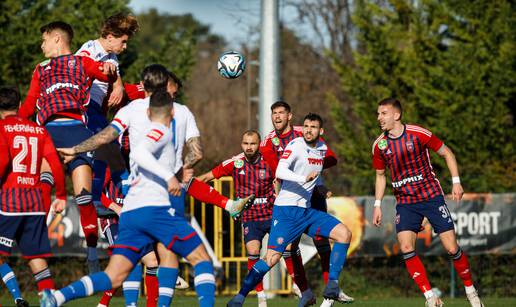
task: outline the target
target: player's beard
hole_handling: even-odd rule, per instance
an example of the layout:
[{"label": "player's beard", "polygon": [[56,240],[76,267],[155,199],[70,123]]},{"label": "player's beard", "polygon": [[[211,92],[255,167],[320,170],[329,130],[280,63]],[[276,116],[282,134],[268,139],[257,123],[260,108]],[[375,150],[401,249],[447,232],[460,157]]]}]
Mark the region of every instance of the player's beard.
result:
[{"label": "player's beard", "polygon": [[305,143],[311,146],[315,145],[317,142],[319,138],[319,135],[316,136],[311,140],[310,141],[306,139],[305,135],[303,135],[303,140],[304,138]]},{"label": "player's beard", "polygon": [[252,153],[253,154],[246,152],[244,152],[244,155],[247,161],[250,162],[255,162],[257,160],[259,153],[257,150],[256,152]]}]

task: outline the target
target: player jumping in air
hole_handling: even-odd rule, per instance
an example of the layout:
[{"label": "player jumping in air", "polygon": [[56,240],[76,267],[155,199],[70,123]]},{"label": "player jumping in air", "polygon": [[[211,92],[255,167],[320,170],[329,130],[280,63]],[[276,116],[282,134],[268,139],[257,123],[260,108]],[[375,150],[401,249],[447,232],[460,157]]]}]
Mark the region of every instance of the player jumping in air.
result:
[{"label": "player jumping in air", "polygon": [[20,96],[17,90],[10,88],[0,88],[0,221],[0,275],[4,281],[17,306],[28,306],[27,302],[23,300],[15,276],[3,258],[10,255],[13,242],[16,241],[17,245],[21,252],[22,257],[26,259],[37,283],[38,291],[46,289],[54,289],[54,284],[45,258],[49,257],[51,252],[46,221],[46,210],[42,201],[42,194],[39,184],[42,161],[45,159],[50,165],[56,181],[56,199],[52,204],[54,211],[60,213],[66,206],[66,196],[64,175],[59,158],[54,147],[52,140],[46,130],[35,123],[17,116],[17,112],[20,101]]},{"label": "player jumping in air", "polygon": [[[312,237],[318,236],[330,238],[335,241],[330,258],[329,280],[323,294],[325,298],[337,300],[340,292],[338,281],[339,275],[344,265],[351,238],[351,231],[334,217],[324,212],[312,209],[310,201],[313,192],[323,168],[324,158],[328,149],[325,143],[318,138],[323,131],[323,122],[320,116],[311,113],[304,117],[303,128],[303,137],[296,138],[287,145],[278,164],[276,177],[282,180],[281,189],[275,201],[273,209],[272,223],[265,260],[259,260],[252,268],[246,277],[238,294],[229,301],[227,305],[231,307],[243,305],[245,298],[251,290],[255,288],[272,266],[278,263],[286,247],[303,233],[307,234]],[[307,306],[313,302],[311,297],[303,296],[298,306]]]},{"label": "player jumping in air", "polygon": [[[89,100],[89,91],[91,80],[96,79],[108,82],[113,81],[116,76],[116,68],[112,63],[96,62],[86,57],[72,55],[70,45],[73,35],[72,27],[64,22],[56,21],[41,27],[42,39],[41,48],[47,60],[37,65],[34,71],[28,94],[19,111],[20,116],[27,118],[31,117],[37,109],[37,121],[40,125],[44,125],[51,137],[56,147],[70,147],[90,137],[92,133],[86,127],[85,108]],[[85,235],[88,248],[88,264],[91,271],[98,270],[98,261],[96,250],[98,236],[97,215],[92,200],[91,190],[92,180],[92,159],[93,153],[89,152],[79,155],[67,163],[67,169],[71,176],[72,180],[75,199],[79,209],[82,228]]]},{"label": "player jumping in air", "polygon": [[383,132],[373,144],[373,166],[376,171],[375,200],[373,215],[373,224],[378,227],[381,225],[382,216],[381,203],[386,186],[385,169],[389,168],[394,193],[397,202],[395,219],[398,242],[409,274],[426,298],[426,307],[432,307],[443,306],[442,301],[433,292],[427,277],[425,269],[415,250],[416,237],[424,217],[428,219],[434,230],[439,236],[443,246],[453,260],[453,264],[464,284],[467,297],[472,307],[482,307],[483,305],[473,284],[469,265],[467,257],[458,245],[451,216],[444,199],[441,186],[433,171],[429,157],[429,149],[437,153],[445,159],[452,178],[452,200],[460,201],[463,195],[463,189],[460,183],[458,167],[454,154],[445,144],[428,130],[415,125],[403,124],[401,120],[403,112],[401,104],[397,99],[388,98],[379,102],[377,119]]}]

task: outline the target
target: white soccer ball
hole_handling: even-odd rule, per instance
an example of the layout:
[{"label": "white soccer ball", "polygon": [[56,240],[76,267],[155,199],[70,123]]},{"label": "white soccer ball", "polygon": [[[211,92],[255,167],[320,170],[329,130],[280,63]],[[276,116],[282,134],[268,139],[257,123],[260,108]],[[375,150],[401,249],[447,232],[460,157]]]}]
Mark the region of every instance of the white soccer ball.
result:
[{"label": "white soccer ball", "polygon": [[233,79],[239,77],[244,72],[245,68],[245,59],[243,55],[238,52],[234,51],[229,51],[222,54],[219,58],[217,65],[219,74],[224,78]]}]

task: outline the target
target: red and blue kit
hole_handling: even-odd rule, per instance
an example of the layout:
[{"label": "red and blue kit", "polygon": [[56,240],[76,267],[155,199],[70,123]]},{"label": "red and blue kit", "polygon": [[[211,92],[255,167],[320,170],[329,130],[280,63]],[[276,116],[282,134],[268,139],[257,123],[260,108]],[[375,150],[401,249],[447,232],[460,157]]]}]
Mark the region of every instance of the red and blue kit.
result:
[{"label": "red and blue kit", "polygon": [[104,74],[102,70],[103,62],[97,62],[87,57],[71,55],[66,55],[49,59],[37,65],[34,71],[29,90],[28,95],[19,111],[20,116],[24,117],[28,117],[32,116],[37,108],[37,122],[42,125],[46,123],[54,115],[85,121],[84,115],[85,109],[89,101],[89,92],[92,81],[95,79],[106,82],[115,81],[115,79],[111,78]]},{"label": "red and blue kit", "polygon": [[430,149],[436,152],[443,146],[443,142],[434,135],[428,130],[418,126],[412,125],[405,125],[404,132],[397,138],[391,138],[385,133],[378,137],[373,146],[373,167],[378,170],[389,168],[393,188],[398,204],[410,204],[424,201],[443,194],[440,184],[433,171],[428,150]]},{"label": "red and blue kit", "polygon": [[13,241],[17,241],[22,254],[29,258],[50,254],[50,248],[45,220],[46,212],[42,200],[42,193],[39,187],[40,179],[40,167],[44,157],[51,167],[55,182],[57,198],[65,200],[66,196],[64,176],[60,161],[51,139],[46,130],[35,123],[17,116],[9,116],[0,121],[0,176],[1,183],[0,196],[0,254],[10,254]]},{"label": "red and blue kit", "polygon": [[256,196],[253,206],[244,212],[242,219],[244,223],[250,221],[265,221],[270,219],[272,215],[272,209],[275,199],[273,182],[275,177],[274,173],[271,168],[261,156],[256,163],[251,163],[246,160],[243,153],[225,161],[211,170],[215,178],[219,178],[223,176],[232,176],[235,184],[236,196],[240,198],[246,197],[252,194]]}]

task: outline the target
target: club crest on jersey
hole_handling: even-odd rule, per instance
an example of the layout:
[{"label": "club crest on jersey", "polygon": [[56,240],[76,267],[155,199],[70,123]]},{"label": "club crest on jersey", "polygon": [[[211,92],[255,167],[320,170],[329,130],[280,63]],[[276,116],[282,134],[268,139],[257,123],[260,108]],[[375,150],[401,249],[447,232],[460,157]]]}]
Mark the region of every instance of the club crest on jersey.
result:
[{"label": "club crest on jersey", "polygon": [[378,148],[381,150],[385,150],[386,149],[388,144],[387,141],[388,140],[383,139],[381,140],[380,140],[378,144]]},{"label": "club crest on jersey", "polygon": [[271,140],[274,145],[277,146],[280,144],[280,141],[278,137],[275,137]]},{"label": "club crest on jersey", "polygon": [[407,143],[406,141],[406,147],[408,151],[413,151],[414,149],[414,145],[412,141],[408,141]]},{"label": "club crest on jersey", "polygon": [[234,167],[240,169],[238,168],[242,168],[244,165],[244,161],[240,159],[238,159],[234,161]]},{"label": "club crest on jersey", "polygon": [[259,178],[263,180],[266,178],[266,170],[264,169],[260,169],[259,172]]},{"label": "club crest on jersey", "polygon": [[75,64],[75,60],[73,59],[71,60],[69,60],[68,63],[68,67],[70,68],[74,68]]}]

